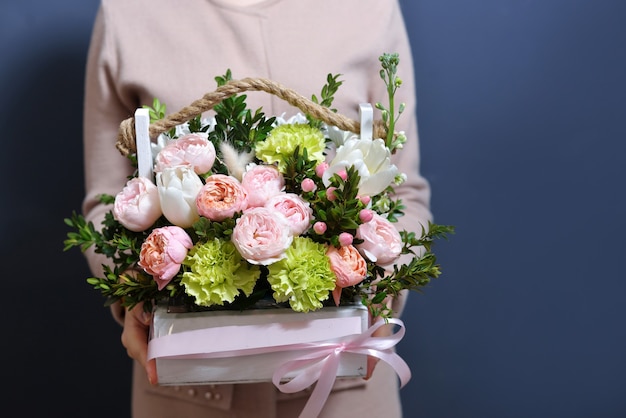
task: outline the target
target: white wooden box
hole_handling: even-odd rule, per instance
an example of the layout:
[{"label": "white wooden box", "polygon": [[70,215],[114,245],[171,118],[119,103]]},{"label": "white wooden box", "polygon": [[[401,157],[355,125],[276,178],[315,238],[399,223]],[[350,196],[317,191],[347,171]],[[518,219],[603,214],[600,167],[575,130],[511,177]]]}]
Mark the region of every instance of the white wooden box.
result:
[{"label": "white wooden box", "polygon": [[[359,304],[346,306],[328,307],[306,313],[295,312],[289,308],[257,309],[238,311],[214,311],[183,313],[168,313],[166,306],[157,306],[154,313],[149,348],[149,357],[156,357],[159,385],[209,384],[271,382],[275,371],[287,362],[308,354],[326,343],[336,342],[343,337],[360,334],[369,328],[369,320],[367,308]],[[362,377],[366,375],[367,356],[343,352],[336,377]],[[297,374],[297,369],[282,376],[281,381],[288,381]]]}]

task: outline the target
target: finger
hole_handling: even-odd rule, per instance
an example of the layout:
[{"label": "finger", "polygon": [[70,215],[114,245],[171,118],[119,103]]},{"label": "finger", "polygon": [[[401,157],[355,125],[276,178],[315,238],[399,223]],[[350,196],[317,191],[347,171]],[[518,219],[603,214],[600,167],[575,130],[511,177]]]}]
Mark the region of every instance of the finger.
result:
[{"label": "finger", "polygon": [[[368,356],[367,361],[367,366],[365,380],[369,380],[370,379],[379,360],[379,358],[371,356]],[[375,337],[390,336],[391,332],[388,326],[382,326],[375,331],[372,335]],[[370,324],[372,319],[370,315]]]},{"label": "finger", "polygon": [[147,376],[149,381],[151,385],[157,385],[158,383],[158,378],[156,366],[156,359],[152,359],[147,362],[146,367]]},{"label": "finger", "polygon": [[379,360],[378,358],[372,356],[368,356],[367,359],[367,365],[366,374],[364,378],[364,380],[368,380],[370,379]]},{"label": "finger", "polygon": [[122,334],[122,343],[130,357],[136,360],[145,368],[147,364],[147,347],[151,315],[143,311],[143,306],[137,305],[132,309],[128,310],[124,319],[124,328]]}]

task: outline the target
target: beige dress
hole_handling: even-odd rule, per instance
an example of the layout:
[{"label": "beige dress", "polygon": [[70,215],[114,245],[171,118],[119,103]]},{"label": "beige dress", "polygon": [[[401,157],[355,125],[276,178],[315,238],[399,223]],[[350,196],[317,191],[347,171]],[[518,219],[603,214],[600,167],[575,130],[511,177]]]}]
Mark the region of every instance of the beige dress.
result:
[{"label": "beige dress", "polygon": [[[412,56],[398,0],[267,0],[248,5],[216,0],[103,0],[95,21],[86,72],[84,120],[84,143],[86,191],[82,213],[98,226],[108,208],[98,204],[96,196],[103,193],[114,195],[123,187],[132,168],[114,147],[120,122],[133,114],[136,108],[158,98],[167,105],[168,112],[177,111],[216,87],[215,77],[231,70],[234,78],[261,77],[275,80],[307,97],[319,95],[328,73],[340,74],[343,82],[332,106],[347,117],[358,118],[358,103],[386,101],[385,85],[379,76],[380,64],[377,57],[386,52],[398,52],[401,59],[399,73],[403,81],[397,100],[407,104],[398,129],[405,131],[409,140],[394,162],[410,179],[397,191],[407,208],[399,227],[416,230],[431,218],[429,207],[430,191],[428,183],[419,175],[419,154]],[[133,418],[187,417],[296,417],[306,402],[309,392],[287,395],[280,393],[271,383],[191,387],[150,387],[143,372],[135,366],[132,401]],[[322,413],[322,417],[397,417],[401,415],[397,378],[388,366],[380,362],[368,383],[361,379],[338,382]],[[266,114],[291,116],[298,111],[275,97],[264,93],[248,93],[248,104],[253,110],[261,106]],[[87,252],[88,261],[94,274],[100,275],[103,259]],[[118,305],[112,311],[117,320],[121,319]],[[396,305],[399,316],[403,300]]]}]

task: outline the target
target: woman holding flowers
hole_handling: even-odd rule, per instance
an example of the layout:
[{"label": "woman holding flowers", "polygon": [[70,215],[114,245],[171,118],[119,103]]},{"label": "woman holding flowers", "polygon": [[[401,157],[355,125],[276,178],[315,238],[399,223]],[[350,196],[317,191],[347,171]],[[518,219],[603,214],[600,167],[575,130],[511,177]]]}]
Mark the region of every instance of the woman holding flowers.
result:
[{"label": "woman holding flowers", "polygon": [[[134,168],[115,148],[119,124],[141,106],[151,104],[155,97],[167,104],[168,110],[177,111],[216,87],[213,77],[230,69],[235,78],[262,77],[275,80],[305,95],[315,95],[329,72],[340,74],[343,83],[332,105],[341,113],[356,119],[359,103],[376,103],[387,97],[386,87],[379,75],[379,55],[396,51],[402,59],[400,70],[404,83],[395,98],[406,106],[395,130],[405,132],[407,141],[391,160],[407,179],[395,192],[406,208],[397,227],[420,233],[430,220],[428,183],[419,175],[419,155],[411,53],[398,0],[181,0],[102,0],[93,31],[86,74],[84,138],[86,189],[83,212],[88,220],[99,226],[108,208],[97,199],[100,194],[119,195]],[[156,181],[169,203],[160,205],[161,213],[145,209],[156,205],[153,185],[139,180],[129,184],[129,196],[141,190],[142,200],[122,199],[115,216],[140,229],[163,215],[176,226],[162,230],[148,241],[140,267],[154,276],[161,290],[176,273],[183,260],[195,259],[200,267],[210,256],[237,257],[243,256],[249,262],[280,268],[278,259],[286,251],[314,251],[298,235],[309,226],[323,235],[326,226],[320,222],[310,225],[310,208],[296,196],[281,195],[282,182],[268,166],[250,169],[236,184],[216,173],[201,183],[192,169],[172,162],[193,160],[214,162],[216,149],[198,147],[203,138],[191,137],[155,161]],[[133,418],[192,417],[296,417],[308,399],[309,391],[285,395],[270,383],[205,386],[159,387],[153,362],[147,361],[147,346],[150,317],[140,305],[128,310],[116,303],[112,308],[113,316],[123,326],[122,342],[135,362],[133,374],[132,413]],[[322,413],[321,417],[401,417],[401,407],[396,375],[383,363],[365,379],[337,381]],[[183,230],[202,216],[215,220],[245,210],[237,236],[233,243],[214,243],[194,250]],[[351,286],[365,268],[350,234],[339,236],[342,249],[330,251],[337,282],[321,288],[324,294],[338,301],[342,287]],[[375,261],[397,260],[393,231],[388,233],[376,215],[363,210],[369,229],[363,228],[358,239],[366,240],[373,229],[384,230],[362,252]],[[264,93],[248,93],[247,100],[250,109],[262,108],[266,115],[292,115],[298,111],[283,101]],[[240,271],[233,260],[233,270],[223,279],[237,282],[242,290],[256,278],[254,270]],[[193,273],[184,273],[182,282],[210,303],[214,295],[204,292]],[[104,258],[88,250],[87,257],[94,275],[101,276]],[[345,175],[342,167],[329,167],[319,176]],[[240,197],[227,202],[219,196],[225,189]],[[400,316],[404,300],[393,300],[394,314]],[[317,185],[302,181],[302,189],[313,192]],[[149,220],[135,216],[138,210],[152,214]],[[247,234],[263,226],[264,237]],[[346,162],[355,149],[345,146]],[[249,186],[250,193],[241,192],[242,184]],[[288,228],[275,226],[288,219]]]}]

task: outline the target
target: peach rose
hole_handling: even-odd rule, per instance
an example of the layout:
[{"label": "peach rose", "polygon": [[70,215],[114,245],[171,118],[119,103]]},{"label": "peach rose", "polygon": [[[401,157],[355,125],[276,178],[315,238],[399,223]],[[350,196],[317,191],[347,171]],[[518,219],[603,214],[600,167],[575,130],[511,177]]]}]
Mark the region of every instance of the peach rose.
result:
[{"label": "peach rose", "polygon": [[143,268],[146,273],[152,275],[158,286],[160,291],[177,275],[189,249],[193,248],[193,243],[191,239],[184,229],[176,226],[167,226],[153,230],[141,246],[140,255],[139,266]]},{"label": "peach rose", "polygon": [[248,207],[257,207],[264,206],[268,199],[280,193],[283,189],[285,185],[283,176],[274,165],[261,165],[251,164],[244,174],[242,180],[242,185],[246,191],[248,196]]},{"label": "peach rose", "polygon": [[355,285],[361,283],[366,276],[367,272],[367,264],[365,260],[353,245],[349,245],[338,248],[330,246],[326,253],[330,262],[331,270],[336,274],[336,286],[333,292],[333,298],[337,306],[339,305],[341,293],[343,288]]},{"label": "peach rose", "polygon": [[275,211],[265,207],[258,207],[245,211],[237,221],[232,236],[232,241],[243,258],[252,264],[268,265],[283,258],[286,250],[292,244],[293,238],[286,220],[283,215]]},{"label": "peach rose", "polygon": [[381,266],[385,266],[394,262],[401,255],[402,247],[402,240],[400,234],[395,227],[390,221],[375,212],[374,215],[370,221],[359,225],[356,233],[356,237],[364,241],[356,247],[362,255],[369,260]]},{"label": "peach rose", "polygon": [[307,231],[311,225],[311,220],[313,216],[313,211],[308,202],[297,195],[292,193],[281,193],[269,199],[265,206],[284,215],[291,229],[292,234],[296,236],[300,235]]},{"label": "peach rose", "polygon": [[157,186],[145,177],[137,177],[129,180],[123,189],[116,195],[113,210],[114,218],[118,221],[126,228],[135,232],[141,232],[151,227],[162,214]]},{"label": "peach rose", "polygon": [[208,177],[204,185],[200,190],[197,196],[196,201],[197,210],[200,215],[214,221],[220,221],[231,217],[247,208],[247,194],[245,190],[237,179],[231,176],[220,174],[215,174]]},{"label": "peach rose", "polygon": [[202,133],[192,133],[180,137],[167,143],[156,156],[155,161],[155,172],[161,172],[163,169],[182,165],[193,167],[195,173],[202,174],[209,172],[213,166],[216,156],[215,148],[212,142],[207,139],[207,135]]}]

